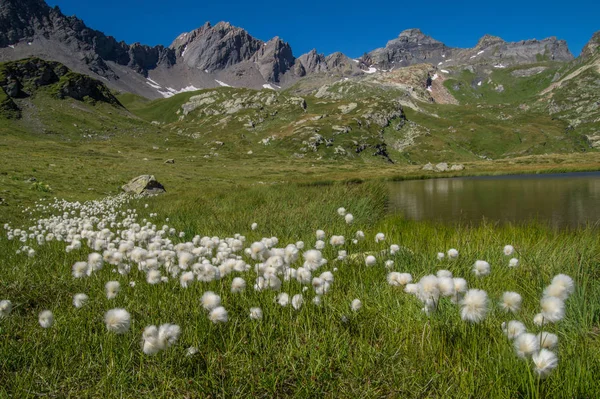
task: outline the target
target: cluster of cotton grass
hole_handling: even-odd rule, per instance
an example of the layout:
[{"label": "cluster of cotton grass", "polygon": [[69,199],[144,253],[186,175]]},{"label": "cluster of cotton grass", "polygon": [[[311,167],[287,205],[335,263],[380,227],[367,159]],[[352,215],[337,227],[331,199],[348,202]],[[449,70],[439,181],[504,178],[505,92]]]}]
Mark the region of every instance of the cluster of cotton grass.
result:
[{"label": "cluster of cotton grass", "polygon": [[[374,267],[387,256],[397,256],[402,247],[393,243],[384,251],[366,254],[358,253],[349,258],[347,240],[343,235],[327,235],[324,230],[316,230],[314,248],[307,248],[303,241],[280,245],[278,237],[266,237],[251,243],[240,233],[227,238],[194,235],[190,241],[184,241],[185,233],[165,224],[160,227],[145,219],[141,220],[136,209],[126,207],[132,198],[121,195],[102,200],[82,203],[56,200],[52,203],[40,203],[28,212],[50,215],[39,218],[29,229],[13,229],[7,223],[4,227],[9,240],[18,240],[24,244],[18,252],[33,256],[37,253],[31,245],[43,246],[49,243],[63,244],[65,253],[78,254],[80,260],[73,263],[69,271],[74,279],[105,278],[109,268],[115,277],[105,280],[103,294],[110,302],[121,295],[122,287],[118,279],[127,279],[132,290],[138,283],[156,286],[169,283],[177,284],[184,290],[196,284],[202,285],[223,280],[227,276],[234,277],[226,288],[236,298],[248,290],[273,293],[273,301],[281,307],[290,306],[299,312],[307,302],[320,307],[334,285],[336,268],[331,265],[351,259],[364,259],[365,266]],[[414,282],[412,274],[390,271],[387,275],[387,283],[415,296],[421,303],[423,312],[430,315],[437,311],[442,300],[459,307],[461,320],[474,324],[484,321],[494,303],[484,290],[469,287],[466,279],[454,276],[449,270],[441,269]],[[556,347],[558,340],[555,334],[543,331],[536,335],[529,333],[522,321],[512,320],[502,324],[503,333],[512,341],[518,356],[532,359],[537,373],[544,378],[557,366],[557,357],[551,350]],[[532,321],[539,327],[560,321],[564,317],[565,301],[574,289],[572,278],[558,274],[544,291],[540,304],[541,311]],[[174,345],[181,335],[181,326],[167,323],[160,325],[149,325],[144,328],[141,341],[142,351],[148,355],[154,355]],[[204,309],[207,319],[216,325],[229,322],[231,316],[221,296],[212,291],[205,291],[196,304]],[[107,332],[121,335],[130,333],[133,320],[129,312],[121,307],[105,310],[104,319]],[[507,313],[519,313],[522,303],[522,296],[515,292],[504,292],[498,306]],[[491,265],[486,260],[476,260],[471,268],[474,279],[487,278],[492,272]],[[97,293],[74,293],[72,304],[76,308],[83,308]],[[40,327],[51,328],[55,320],[52,310],[43,310],[38,317]],[[259,323],[265,315],[259,306],[251,306],[243,316]],[[452,262],[459,258],[459,250],[452,248],[436,255],[438,260]],[[10,300],[1,300],[0,305],[0,319],[10,316],[13,305]],[[322,251],[328,245],[337,251],[337,258],[331,262],[324,258]],[[362,301],[356,297],[349,305],[351,312],[359,312],[363,307]],[[355,218],[342,207],[337,212],[349,225]],[[354,233],[353,245],[365,239],[365,233],[359,230]],[[375,244],[384,245],[386,238],[382,232],[374,236]],[[505,256],[512,256],[515,250],[510,244],[502,249]],[[518,258],[511,258],[507,265],[511,268],[519,267]],[[394,268],[394,260],[388,259],[383,262],[388,270]],[[199,349],[192,347],[186,351],[192,356]],[[292,295],[283,288],[302,292]],[[254,231],[259,227],[254,222],[249,228]],[[158,213],[150,213],[150,218],[156,218]]]},{"label": "cluster of cotton grass", "polygon": [[574,291],[575,286],[571,277],[560,273],[553,278],[551,284],[544,289],[540,304],[541,312],[534,316],[533,323],[542,330],[537,334],[528,332],[524,323],[514,320],[502,324],[502,328],[506,336],[514,342],[515,350],[518,356],[524,359],[531,357],[537,374],[542,378],[547,377],[558,365],[558,357],[552,350],[557,349],[558,339],[557,335],[543,330],[545,325],[556,323],[562,320],[565,315],[565,302]]},{"label": "cluster of cotton grass", "polygon": [[[299,312],[308,298],[313,305],[319,306],[334,285],[334,273],[337,269],[323,270],[329,263],[322,253],[328,242],[335,249],[346,245],[345,236],[332,234],[329,238],[323,230],[317,230],[314,248],[306,248],[302,241],[279,246],[278,237],[267,237],[249,244],[241,233],[230,237],[194,236],[190,241],[174,242],[173,238],[183,238],[185,234],[166,224],[160,227],[145,219],[140,222],[137,209],[125,207],[133,197],[119,196],[84,203],[56,200],[52,203],[39,203],[28,212],[43,214],[29,229],[13,229],[8,224],[4,226],[9,240],[17,239],[24,243],[33,242],[41,247],[50,243],[62,243],[66,253],[82,254],[80,260],[73,263],[70,272],[73,279],[105,278],[108,268],[116,277],[104,283],[104,297],[113,301],[122,292],[122,284],[117,280],[129,277],[129,286],[135,288],[135,277],[143,276],[142,284],[158,285],[176,281],[184,290],[194,284],[204,284],[222,280],[229,275],[236,275],[231,282],[230,292],[241,295],[248,287],[256,291],[273,291],[273,301],[283,307],[290,306]],[[180,336],[181,328],[173,323],[159,326],[151,325],[145,328],[142,335],[142,352],[152,355],[173,345]],[[206,290],[197,304],[205,309],[208,320],[216,324],[227,323],[230,316],[219,294]],[[105,311],[104,320],[108,333],[128,334],[133,319],[127,309],[115,308]],[[54,314],[50,309],[39,313],[39,325],[48,329],[54,325]],[[74,293],[72,303],[75,308],[85,307],[93,293]],[[0,303],[0,317],[9,316],[13,304],[6,299]],[[249,310],[249,318],[258,321],[264,317],[261,307],[252,306]],[[341,207],[338,211],[348,225],[354,222],[354,217]],[[301,293],[293,295],[283,291],[283,282],[287,282],[286,287],[296,285]],[[362,302],[356,298],[349,306],[356,313],[362,308]],[[337,261],[345,261],[347,254],[346,250],[339,250]],[[366,236],[359,230],[352,241],[356,243]],[[382,241],[385,237],[381,233],[376,236],[376,241]],[[256,230],[258,225],[254,222],[249,228]],[[150,213],[150,217],[157,217],[157,213]]]},{"label": "cluster of cotton grass", "polygon": [[[413,277],[408,273],[390,272],[387,277],[388,283],[393,286],[404,287],[404,291],[417,297],[423,305],[422,310],[428,315],[435,311],[443,298],[449,298],[450,302],[459,305],[462,320],[472,323],[482,323],[491,307],[487,292],[479,289],[468,289],[468,283],[464,278],[454,277],[449,270],[440,270],[434,275],[426,275],[416,283],[412,283]],[[540,331],[537,335],[527,332],[526,325],[517,319],[502,323],[502,330],[509,340],[514,340],[515,354],[524,359],[531,357],[537,374],[541,379],[546,377],[558,366],[558,358],[552,350],[558,345],[558,336],[546,331]],[[552,283],[544,290],[540,305],[542,311],[533,318],[533,323],[543,329],[545,323],[555,323],[563,319],[565,312],[565,301],[574,291],[574,281],[568,276],[560,274],[553,278]],[[508,291],[503,293],[499,305],[504,312],[516,314],[520,311],[522,304],[522,297],[519,293]],[[491,275],[491,266],[487,261],[477,260],[473,265],[472,273],[478,278]],[[511,256],[514,252],[514,246],[508,245],[503,248],[504,255]],[[457,249],[450,249],[447,253],[449,259],[455,259],[459,256]],[[508,265],[512,268],[519,266],[518,258],[511,258]],[[437,254],[438,260],[444,260],[445,254],[441,252]]]}]

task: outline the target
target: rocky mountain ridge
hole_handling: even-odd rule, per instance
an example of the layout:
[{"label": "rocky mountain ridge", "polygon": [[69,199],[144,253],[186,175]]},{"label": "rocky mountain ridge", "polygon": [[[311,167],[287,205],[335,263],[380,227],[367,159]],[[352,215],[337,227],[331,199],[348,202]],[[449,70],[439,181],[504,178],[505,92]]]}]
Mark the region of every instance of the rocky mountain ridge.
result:
[{"label": "rocky mountain ridge", "polygon": [[0,62],[33,56],[61,62],[75,71],[104,79],[110,87],[150,98],[168,97],[180,92],[224,86],[277,89],[290,86],[303,77],[320,74],[330,75],[335,78],[383,72],[395,68],[421,63],[428,63],[441,67],[485,63],[501,67],[544,60],[570,61],[573,57],[564,41],[553,38],[508,43],[499,38],[485,35],[473,49],[461,49],[449,47],[416,29],[405,30],[383,48],[374,50],[354,61],[340,52],[326,56],[313,50],[296,58],[290,45],[278,37],[265,42],[255,38],[243,29],[222,21],[214,26],[208,23],[195,30],[181,34],[168,46],[148,46],[138,43],[128,44],[88,27],[78,17],[66,17],[58,7],[51,8],[42,0],[0,0]]},{"label": "rocky mountain ridge", "polygon": [[506,42],[497,36],[484,35],[473,49],[452,48],[424,34],[418,29],[409,29],[402,32],[399,37],[388,42],[386,46],[372,51],[363,58],[364,62],[378,68],[389,69],[420,63],[426,63],[446,67],[468,64],[490,64],[500,68],[518,64],[533,63],[543,61],[559,61],[568,62],[574,59],[565,41],[552,37],[541,40],[528,40],[517,42]]}]

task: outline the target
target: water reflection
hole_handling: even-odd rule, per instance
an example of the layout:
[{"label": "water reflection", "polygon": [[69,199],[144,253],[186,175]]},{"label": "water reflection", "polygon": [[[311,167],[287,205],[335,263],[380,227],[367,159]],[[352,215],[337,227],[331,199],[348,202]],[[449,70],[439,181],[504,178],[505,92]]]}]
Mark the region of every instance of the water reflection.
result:
[{"label": "water reflection", "polygon": [[437,179],[397,182],[390,183],[390,207],[393,212],[402,212],[407,219],[441,221],[450,223],[481,222],[484,218],[491,221],[519,223],[536,219],[558,228],[591,224],[600,225],[600,172],[588,172],[551,175],[532,175]]}]

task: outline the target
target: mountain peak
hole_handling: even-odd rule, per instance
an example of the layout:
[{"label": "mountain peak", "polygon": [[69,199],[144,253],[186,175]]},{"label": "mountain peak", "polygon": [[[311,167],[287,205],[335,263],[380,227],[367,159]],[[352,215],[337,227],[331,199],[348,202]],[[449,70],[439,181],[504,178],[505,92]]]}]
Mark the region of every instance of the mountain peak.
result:
[{"label": "mountain peak", "polygon": [[425,34],[418,28],[411,28],[403,31],[399,35],[397,40],[401,40],[410,42],[425,43],[442,43]]},{"label": "mountain peak", "polygon": [[422,31],[418,28],[410,28],[405,30],[400,33],[399,37],[408,36],[414,36],[423,35]]},{"label": "mountain peak", "polygon": [[480,38],[476,46],[476,48],[482,48],[497,44],[502,44],[506,42],[502,39],[502,38],[488,34],[485,34],[484,36]]},{"label": "mountain peak", "polygon": [[591,38],[584,47],[581,53],[581,57],[585,58],[593,56],[598,53],[600,52],[600,31],[598,31],[593,34]]}]

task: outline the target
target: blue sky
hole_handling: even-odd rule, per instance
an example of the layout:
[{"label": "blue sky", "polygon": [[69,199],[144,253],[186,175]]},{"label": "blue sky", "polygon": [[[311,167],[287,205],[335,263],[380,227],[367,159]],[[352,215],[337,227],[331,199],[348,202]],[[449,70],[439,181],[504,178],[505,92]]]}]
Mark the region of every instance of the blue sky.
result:
[{"label": "blue sky", "polygon": [[180,33],[192,30],[209,21],[214,24],[223,20],[246,29],[252,36],[265,41],[277,35],[290,44],[296,57],[314,48],[326,55],[339,50],[354,58],[367,51],[383,46],[403,30],[409,28],[419,28],[425,33],[453,47],[473,47],[481,36],[487,33],[499,36],[508,41],[513,41],[554,36],[566,40],[572,53],[576,56],[595,31],[600,30],[600,2],[591,0],[549,1],[432,1],[364,0],[328,1],[308,0],[277,2],[242,0],[178,0],[174,1],[154,0],[103,0],[99,1],[65,0],[47,0],[51,6],[58,5],[66,15],[77,15],[89,26],[128,43],[138,42],[151,45],[162,44],[168,46]]}]

